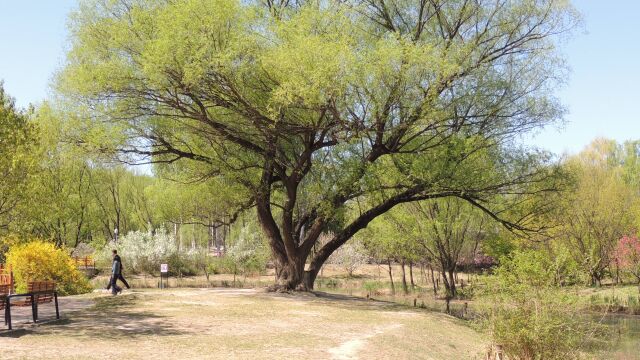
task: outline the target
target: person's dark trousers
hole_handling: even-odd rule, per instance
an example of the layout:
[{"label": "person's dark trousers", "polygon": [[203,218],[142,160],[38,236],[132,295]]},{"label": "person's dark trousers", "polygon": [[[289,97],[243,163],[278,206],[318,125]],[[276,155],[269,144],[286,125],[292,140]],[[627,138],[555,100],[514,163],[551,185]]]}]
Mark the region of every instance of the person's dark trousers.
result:
[{"label": "person's dark trousers", "polygon": [[118,276],[112,276],[111,279],[111,290],[113,295],[115,295],[122,290],[116,283]]},{"label": "person's dark trousers", "polygon": [[110,277],[108,284],[106,288],[106,290],[110,290],[112,285],[113,277]]},{"label": "person's dark trousers", "polygon": [[125,279],[122,274],[120,274],[117,276],[117,280],[118,279],[123,282],[123,284],[127,287],[125,288],[130,289],[130,287],[128,283]]}]

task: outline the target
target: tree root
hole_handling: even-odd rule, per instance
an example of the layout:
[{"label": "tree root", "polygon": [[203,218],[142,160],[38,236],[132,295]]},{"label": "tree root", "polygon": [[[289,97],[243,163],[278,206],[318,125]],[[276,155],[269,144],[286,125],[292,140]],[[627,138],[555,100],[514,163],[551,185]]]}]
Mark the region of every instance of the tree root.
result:
[{"label": "tree root", "polygon": [[297,287],[293,288],[286,285],[278,284],[274,284],[267,287],[266,290],[268,292],[277,293],[296,294],[300,294],[313,295],[317,296],[313,290],[307,288],[302,285],[298,285]]}]

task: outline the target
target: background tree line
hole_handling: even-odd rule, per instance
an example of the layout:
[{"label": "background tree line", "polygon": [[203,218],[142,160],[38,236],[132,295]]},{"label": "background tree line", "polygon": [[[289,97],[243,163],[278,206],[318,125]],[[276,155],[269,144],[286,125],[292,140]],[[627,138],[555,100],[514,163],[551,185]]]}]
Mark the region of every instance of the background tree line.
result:
[{"label": "background tree line", "polygon": [[[46,103],[36,108],[18,109],[9,95],[0,87],[2,102],[2,147],[0,217],[0,230],[5,238],[8,234],[49,239],[57,246],[75,247],[84,242],[99,247],[114,239],[116,228],[123,236],[132,230],[145,232],[164,227],[170,232],[175,232],[183,247],[218,247],[223,245],[233,221],[243,212],[242,222],[253,221],[249,211],[229,213],[241,199],[242,193],[215,179],[187,184],[180,167],[147,167],[145,173],[85,151],[69,140],[69,124],[61,119],[62,115]],[[535,220],[548,223],[548,231],[526,240],[510,234],[477,209],[456,199],[412,203],[401,206],[373,222],[357,239],[360,245],[349,247],[350,257],[373,259],[381,263],[405,264],[412,273],[414,266],[428,266],[442,274],[442,284],[453,298],[457,294],[455,273],[469,264],[481,268],[483,260],[493,264],[519,247],[544,249],[557,264],[556,280],[562,284],[600,284],[607,275],[616,281],[633,280],[639,266],[637,232],[639,218],[640,180],[640,141],[629,141],[621,144],[605,139],[596,139],[579,154],[562,158],[561,163],[572,183],[561,195],[550,200],[554,210],[545,218]]]},{"label": "background tree line", "polygon": [[554,283],[559,286],[570,285],[601,285],[603,279],[608,278],[613,282],[638,281],[637,275],[640,264],[640,243],[637,238],[639,225],[640,185],[638,181],[640,158],[640,141],[628,141],[622,144],[606,139],[596,139],[580,153],[562,158],[560,162],[569,180],[566,188],[557,196],[548,198],[550,212],[533,220],[547,224],[545,231],[524,238],[505,230],[480,211],[455,199],[421,202],[400,206],[375,221],[358,238],[365,243],[370,255],[380,263],[421,264],[437,269],[448,296],[457,297],[455,273],[466,270],[483,271],[509,257],[519,250],[535,250],[544,253],[554,270]]},{"label": "background tree line", "polygon": [[[165,170],[163,174],[171,179],[152,175],[152,167],[135,168],[108,160],[98,154],[85,151],[69,140],[69,132],[73,130],[74,123],[65,122],[62,114],[47,103],[27,109],[19,109],[0,84],[0,158],[0,237],[39,238],[50,240],[58,247],[74,248],[83,243],[99,247],[116,238],[116,229],[121,237],[132,231],[153,231],[161,227],[177,235],[179,242],[186,247],[204,246],[209,248],[223,246],[230,229],[229,225],[235,220],[227,211],[234,195],[212,181],[205,183],[184,183]],[[4,251],[10,241],[6,239],[3,244]]]}]

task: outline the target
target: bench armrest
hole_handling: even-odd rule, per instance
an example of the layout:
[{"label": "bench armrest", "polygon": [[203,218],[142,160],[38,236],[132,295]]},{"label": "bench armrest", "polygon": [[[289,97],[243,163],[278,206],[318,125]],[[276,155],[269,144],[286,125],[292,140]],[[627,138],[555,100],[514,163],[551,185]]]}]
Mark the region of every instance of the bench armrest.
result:
[{"label": "bench armrest", "polygon": [[36,294],[34,293],[24,293],[20,294],[12,294],[6,297],[9,297],[7,298],[22,297],[28,297],[33,296]]},{"label": "bench armrest", "polygon": [[28,297],[38,295],[49,294],[53,294],[57,295],[57,291],[53,290],[55,291],[36,291],[28,293],[15,294],[11,294],[6,297],[9,297],[11,298],[16,297]]}]

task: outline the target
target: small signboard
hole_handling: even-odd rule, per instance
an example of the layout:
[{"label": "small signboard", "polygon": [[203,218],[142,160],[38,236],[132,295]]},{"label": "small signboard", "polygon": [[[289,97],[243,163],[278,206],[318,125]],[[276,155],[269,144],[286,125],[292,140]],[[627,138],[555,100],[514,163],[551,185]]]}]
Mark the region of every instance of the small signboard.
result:
[{"label": "small signboard", "polygon": [[161,264],[161,267],[160,272],[163,273],[168,273],[168,264]]}]

